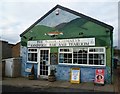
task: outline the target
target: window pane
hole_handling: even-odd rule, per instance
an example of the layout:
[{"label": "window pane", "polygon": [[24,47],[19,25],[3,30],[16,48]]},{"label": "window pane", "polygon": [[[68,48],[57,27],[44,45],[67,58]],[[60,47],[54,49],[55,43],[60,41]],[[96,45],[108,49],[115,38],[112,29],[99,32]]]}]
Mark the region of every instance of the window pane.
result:
[{"label": "window pane", "polygon": [[72,60],[72,54],[68,54],[68,58],[71,58]]},{"label": "window pane", "polygon": [[33,61],[37,62],[37,53],[28,53],[28,61]]},{"label": "window pane", "polygon": [[92,64],[93,66],[93,60],[89,60],[89,64]]},{"label": "window pane", "polygon": [[77,64],[75,63],[80,64],[87,64],[87,48],[74,48],[73,51],[73,63],[74,63]]},{"label": "window pane", "polygon": [[78,64],[77,59],[73,59],[73,63],[75,64]]},{"label": "window pane", "polygon": [[78,59],[78,64],[82,64],[83,60],[82,62],[82,59]]},{"label": "window pane", "polygon": [[98,60],[94,60],[94,65],[99,65],[98,62]]},{"label": "window pane", "polygon": [[104,65],[104,60],[100,60],[100,65]]},{"label": "window pane", "polygon": [[83,64],[87,64],[87,59],[84,59],[83,62]]}]

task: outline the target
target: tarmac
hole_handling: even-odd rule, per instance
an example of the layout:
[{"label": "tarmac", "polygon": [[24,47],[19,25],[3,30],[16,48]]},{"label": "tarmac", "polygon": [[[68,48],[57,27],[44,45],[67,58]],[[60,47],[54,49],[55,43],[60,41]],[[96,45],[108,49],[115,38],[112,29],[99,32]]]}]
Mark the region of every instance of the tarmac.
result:
[{"label": "tarmac", "polygon": [[60,81],[50,82],[47,80],[40,80],[42,79],[34,80],[29,80],[29,79],[24,77],[10,78],[5,77],[2,81],[2,85],[15,86],[20,87],[24,87],[39,88],[67,88],[80,89],[86,91],[101,92],[112,92],[119,93],[120,91],[120,81],[119,83],[120,77],[120,66],[118,67],[116,68],[118,69],[114,69],[114,80],[112,84],[98,85],[94,84],[94,82],[84,82],[77,84],[73,84],[68,81]]}]

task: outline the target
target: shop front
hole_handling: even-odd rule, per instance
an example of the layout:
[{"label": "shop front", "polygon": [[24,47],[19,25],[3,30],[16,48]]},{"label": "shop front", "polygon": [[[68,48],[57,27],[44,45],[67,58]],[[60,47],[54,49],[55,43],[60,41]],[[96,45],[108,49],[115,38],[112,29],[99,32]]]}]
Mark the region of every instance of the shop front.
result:
[{"label": "shop front", "polygon": [[80,82],[91,82],[95,81],[96,70],[104,70],[104,78],[107,84],[112,82],[112,67],[113,69],[112,60],[112,33],[113,27],[93,19],[69,9],[66,8],[59,5],[57,5],[45,15],[40,19],[36,22],[24,32],[20,35],[21,37],[21,45],[22,67],[22,75],[26,77],[29,73],[32,65],[34,64],[35,70],[35,74],[36,78],[44,79],[48,79],[48,77],[50,74],[51,70],[55,70],[56,72],[55,71],[56,80],[61,80],[70,81],[71,77],[71,69],[79,69],[80,71],[79,78]]}]

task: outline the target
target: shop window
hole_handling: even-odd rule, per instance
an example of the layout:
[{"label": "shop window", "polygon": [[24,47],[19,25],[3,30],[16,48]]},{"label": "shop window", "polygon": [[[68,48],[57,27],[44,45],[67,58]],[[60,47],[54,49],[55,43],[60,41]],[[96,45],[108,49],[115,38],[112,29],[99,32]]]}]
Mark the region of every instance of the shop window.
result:
[{"label": "shop window", "polygon": [[76,48],[73,48],[73,64],[87,64],[87,49],[85,48],[78,48],[80,49]]},{"label": "shop window", "polygon": [[89,64],[92,65],[105,65],[105,48],[101,47],[102,48],[96,47],[98,48],[93,47],[95,48],[89,48],[89,54],[88,52],[89,56],[88,54],[89,58],[88,56],[89,60]]},{"label": "shop window", "polygon": [[33,62],[37,62],[37,49],[29,48],[28,49],[28,61]]},{"label": "shop window", "polygon": [[69,49],[65,48],[63,48],[59,50],[60,54],[59,55],[59,62],[62,63],[70,63],[71,65],[72,61],[72,49],[68,48]]},{"label": "shop window", "polygon": [[59,48],[59,64],[66,64],[81,65],[98,65],[96,66],[101,65],[106,65],[105,48],[103,47],[90,47],[80,48],[82,47],[78,48],[74,47],[75,48]]}]

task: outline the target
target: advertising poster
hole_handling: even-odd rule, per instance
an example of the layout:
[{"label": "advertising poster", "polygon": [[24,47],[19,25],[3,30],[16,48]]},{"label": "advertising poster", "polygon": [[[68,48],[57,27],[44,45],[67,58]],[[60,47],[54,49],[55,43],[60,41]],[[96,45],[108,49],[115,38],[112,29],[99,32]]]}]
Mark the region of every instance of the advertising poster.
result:
[{"label": "advertising poster", "polygon": [[71,71],[71,78],[70,82],[73,83],[80,83],[80,68],[72,68]]},{"label": "advertising poster", "polygon": [[95,83],[102,84],[104,84],[104,69],[96,69],[95,76]]}]

